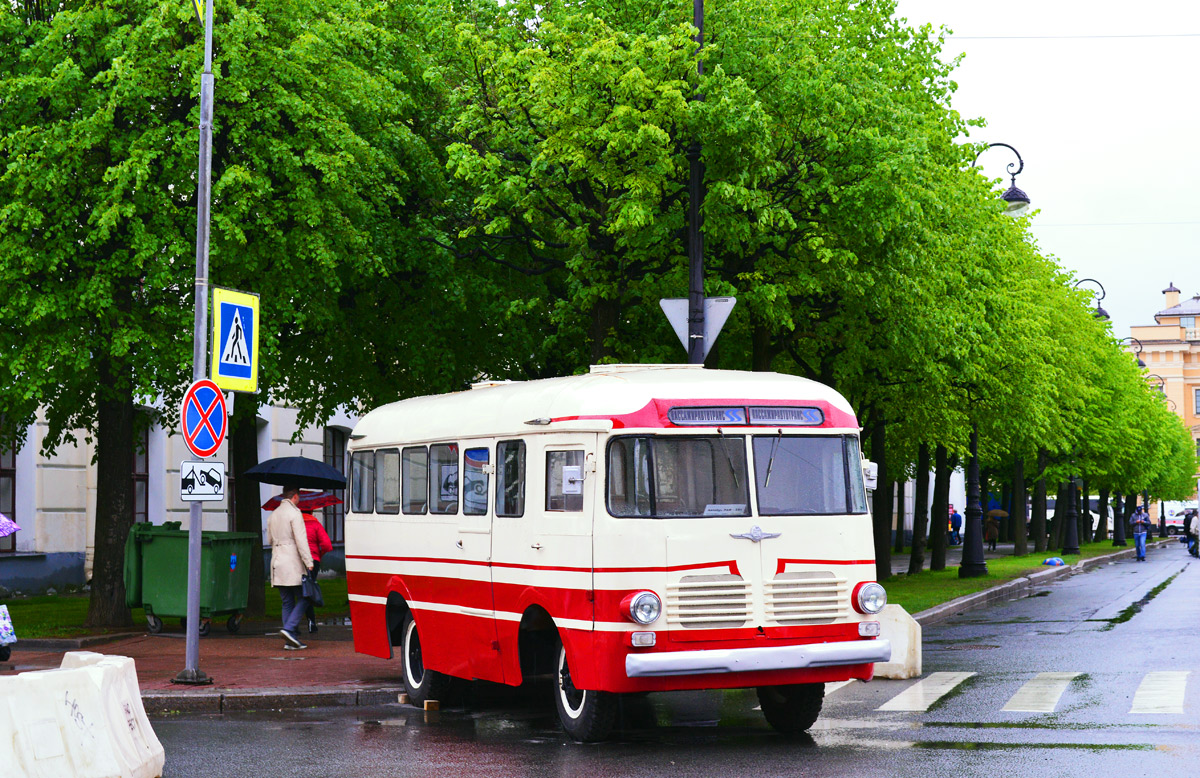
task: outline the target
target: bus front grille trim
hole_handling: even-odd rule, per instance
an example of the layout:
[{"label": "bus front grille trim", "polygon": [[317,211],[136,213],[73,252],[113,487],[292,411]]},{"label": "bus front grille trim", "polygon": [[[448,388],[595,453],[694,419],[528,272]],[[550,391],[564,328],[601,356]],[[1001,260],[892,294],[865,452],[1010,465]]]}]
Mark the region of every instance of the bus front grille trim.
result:
[{"label": "bus front grille trim", "polygon": [[750,586],[739,576],[726,574],[685,576],[678,583],[667,587],[668,626],[696,629],[733,628],[742,626],[748,621],[750,613]]},{"label": "bus front grille trim", "polygon": [[781,625],[795,625],[829,623],[849,616],[848,582],[828,572],[790,572],[780,574],[773,580],[766,583],[766,611],[769,619]]}]

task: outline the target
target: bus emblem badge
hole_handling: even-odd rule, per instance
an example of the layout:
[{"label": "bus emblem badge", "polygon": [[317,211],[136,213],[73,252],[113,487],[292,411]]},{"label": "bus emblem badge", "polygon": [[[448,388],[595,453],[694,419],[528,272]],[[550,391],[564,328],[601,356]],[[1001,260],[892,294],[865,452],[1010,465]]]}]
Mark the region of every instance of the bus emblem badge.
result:
[{"label": "bus emblem badge", "polygon": [[782,533],[769,533],[763,532],[759,526],[755,525],[750,532],[737,534],[731,533],[730,535],[732,538],[747,539],[757,543],[764,539],[768,539],[780,537]]}]

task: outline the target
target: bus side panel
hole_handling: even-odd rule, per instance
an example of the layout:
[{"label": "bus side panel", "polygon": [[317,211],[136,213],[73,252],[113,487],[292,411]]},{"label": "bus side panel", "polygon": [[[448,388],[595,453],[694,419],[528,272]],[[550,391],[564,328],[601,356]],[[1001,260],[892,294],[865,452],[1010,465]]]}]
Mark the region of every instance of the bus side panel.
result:
[{"label": "bus side panel", "polygon": [[349,605],[355,652],[386,659],[392,659],[392,647],[386,624],[386,604],[351,601]]}]

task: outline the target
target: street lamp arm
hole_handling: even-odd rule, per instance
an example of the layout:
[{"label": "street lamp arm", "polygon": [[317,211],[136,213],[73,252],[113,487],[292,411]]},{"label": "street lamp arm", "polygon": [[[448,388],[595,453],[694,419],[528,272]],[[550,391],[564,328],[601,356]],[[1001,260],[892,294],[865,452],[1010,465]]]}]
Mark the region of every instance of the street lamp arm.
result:
[{"label": "street lamp arm", "polygon": [[[990,143],[982,150],[976,156],[973,166],[978,163],[980,156],[986,151],[991,148],[999,146],[1008,148],[1016,155],[1018,162],[1014,163],[1010,162],[1007,166],[1007,170],[1011,177],[1015,185],[1015,176],[1019,174],[1023,171],[1023,159],[1017,150],[1011,145],[1004,143]],[[1012,170],[1014,164],[1019,164],[1016,171]]]}]

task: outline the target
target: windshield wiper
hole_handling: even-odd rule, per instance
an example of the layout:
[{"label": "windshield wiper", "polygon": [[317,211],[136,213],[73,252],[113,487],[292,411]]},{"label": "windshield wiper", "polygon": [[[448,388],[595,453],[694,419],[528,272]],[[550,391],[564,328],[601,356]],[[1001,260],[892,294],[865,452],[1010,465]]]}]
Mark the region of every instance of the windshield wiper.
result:
[{"label": "windshield wiper", "polygon": [[773,443],[764,481],[764,488],[768,487],[772,471],[773,463],[783,431],[780,427]]},{"label": "windshield wiper", "polygon": [[736,488],[740,490],[740,483],[731,457],[727,449],[725,439],[725,435],[722,429],[719,426],[717,430],[721,443],[723,452],[727,460]]}]

